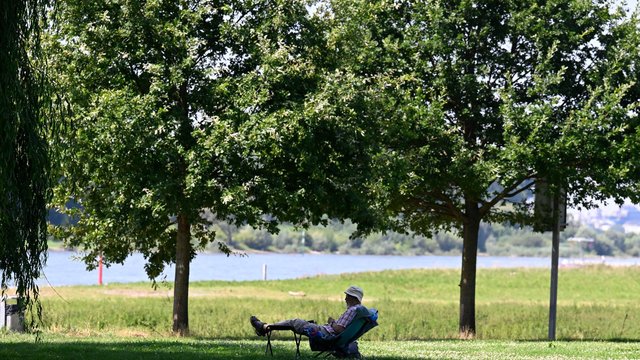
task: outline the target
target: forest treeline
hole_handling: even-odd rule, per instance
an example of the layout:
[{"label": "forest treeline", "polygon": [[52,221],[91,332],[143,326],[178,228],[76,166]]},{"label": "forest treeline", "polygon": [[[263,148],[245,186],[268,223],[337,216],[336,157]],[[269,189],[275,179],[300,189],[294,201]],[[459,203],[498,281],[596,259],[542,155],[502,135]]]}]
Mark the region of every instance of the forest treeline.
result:
[{"label": "forest treeline", "polygon": [[[349,254],[388,255],[456,255],[462,252],[463,239],[453,232],[439,232],[430,237],[413,234],[403,234],[395,232],[376,233],[363,238],[349,238],[358,226],[348,221],[344,222],[333,220],[326,226],[315,226],[305,229],[285,224],[280,226],[279,234],[273,234],[247,226],[237,227],[221,221],[215,225],[216,239],[227,244],[230,248],[240,251],[268,251],[288,253],[315,252]],[[622,227],[614,226],[605,231],[593,228],[577,223],[570,223],[560,235],[561,257],[595,256],[640,256],[640,234],[632,233],[625,233]],[[506,224],[489,224],[483,223],[480,228],[479,243],[479,253],[495,256],[549,256],[551,251],[551,233],[534,232],[530,227],[516,227]],[[578,242],[568,241],[573,237],[593,239],[593,242]],[[217,251],[217,244],[210,244],[208,250]]]},{"label": "forest treeline", "polygon": [[[305,229],[286,223],[280,224],[278,233],[273,234],[264,229],[257,229],[248,225],[236,226],[225,221],[212,219],[215,241],[208,244],[204,251],[211,252],[220,251],[218,243],[222,243],[237,252],[256,251],[287,253],[300,253],[313,252],[361,255],[458,255],[462,252],[463,240],[456,232],[444,232],[434,233],[432,237],[409,233],[405,234],[391,231],[386,233],[378,232],[365,237],[352,237],[358,226],[350,221],[329,220],[327,226],[312,226]],[[566,257],[599,256],[640,257],[640,233],[625,232],[621,225],[614,225],[606,230],[598,229],[570,220],[565,230],[560,233],[561,256]],[[522,227],[509,224],[493,224],[481,223],[477,247],[480,253],[493,256],[550,256],[551,248],[551,233],[534,232],[530,227]],[[49,214],[49,222],[57,225],[69,225],[69,218],[52,210]],[[63,246],[59,240],[51,238],[53,248],[59,248]],[[568,240],[572,238],[592,239],[592,242],[577,242]]]}]

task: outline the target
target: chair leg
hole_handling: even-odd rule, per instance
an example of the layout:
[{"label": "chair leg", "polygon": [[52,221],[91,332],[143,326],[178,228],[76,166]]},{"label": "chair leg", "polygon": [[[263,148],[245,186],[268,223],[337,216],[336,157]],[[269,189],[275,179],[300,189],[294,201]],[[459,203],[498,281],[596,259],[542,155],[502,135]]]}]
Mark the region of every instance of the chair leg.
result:
[{"label": "chair leg", "polygon": [[272,346],[270,341],[271,335],[271,331],[267,332],[267,345],[265,350],[265,354],[266,356],[269,351],[272,357],[273,355]]},{"label": "chair leg", "polygon": [[302,337],[302,335],[297,334],[294,332],[293,331],[294,339],[294,340],[296,344],[296,359],[297,359],[301,356],[299,348]]}]

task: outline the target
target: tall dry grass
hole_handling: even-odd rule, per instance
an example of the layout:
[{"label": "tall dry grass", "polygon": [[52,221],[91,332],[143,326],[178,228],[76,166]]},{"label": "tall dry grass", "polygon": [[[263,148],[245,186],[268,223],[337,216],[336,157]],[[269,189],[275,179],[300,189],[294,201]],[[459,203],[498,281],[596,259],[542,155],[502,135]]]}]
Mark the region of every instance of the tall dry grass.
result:
[{"label": "tall dry grass", "polygon": [[[246,339],[255,337],[248,321],[250,314],[269,322],[296,317],[325,321],[328,316],[337,317],[344,309],[342,290],[353,283],[365,288],[364,304],[380,311],[380,327],[365,336],[370,340],[425,340],[457,338],[459,272],[451,270],[404,270],[317,277],[283,281],[221,282],[195,282],[190,287],[190,327],[192,335],[206,338],[229,339]],[[114,284],[106,286],[66,287],[53,290],[43,289],[44,329],[51,332],[76,334],[157,335],[170,335],[172,304],[170,284],[165,284],[155,291],[146,283],[133,284]],[[640,340],[640,267],[594,267],[561,269],[559,283],[557,333],[558,339]],[[543,340],[547,338],[549,290],[549,273],[545,269],[479,269],[476,302],[477,339]],[[279,337],[286,338],[291,334],[282,333]]]}]

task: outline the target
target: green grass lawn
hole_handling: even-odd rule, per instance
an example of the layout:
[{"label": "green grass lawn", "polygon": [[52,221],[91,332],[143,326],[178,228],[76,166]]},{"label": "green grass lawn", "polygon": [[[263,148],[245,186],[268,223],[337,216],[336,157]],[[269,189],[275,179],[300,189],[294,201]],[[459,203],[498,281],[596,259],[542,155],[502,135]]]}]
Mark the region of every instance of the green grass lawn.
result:
[{"label": "green grass lawn", "polygon": [[[34,335],[0,334],[0,359],[26,358],[73,359],[184,358],[252,359],[264,356],[264,340],[255,336],[248,321],[250,314],[269,322],[295,317],[324,321],[329,316],[337,317],[344,308],[342,291],[352,283],[365,288],[364,304],[380,311],[379,326],[365,335],[360,347],[367,358],[386,359],[640,359],[640,267],[596,267],[562,268],[559,281],[557,342],[547,342],[549,276],[548,269],[479,269],[476,300],[477,308],[477,335],[474,341],[458,341],[458,270],[409,270],[324,276],[291,280],[236,282],[194,282],[190,288],[190,339],[177,339],[171,335],[172,291],[169,284],[162,284],[156,291],[147,283],[49,288],[42,288],[43,320],[41,342],[34,342]],[[278,333],[274,347],[275,358],[293,358],[294,348],[290,333]],[[312,356],[307,344],[302,344],[304,358]]]},{"label": "green grass lawn", "polygon": [[[43,335],[41,340],[36,343],[33,335],[5,335],[0,335],[0,359],[74,359],[103,360],[152,359],[198,360],[203,359],[268,359],[272,357],[265,354],[265,340],[225,340],[158,338],[142,338],[97,336],[83,337],[68,337],[57,335]],[[599,342],[591,341],[579,342],[509,341],[487,340],[480,341],[456,340],[437,340],[435,341],[360,341],[360,350],[366,359],[394,360],[423,359],[485,359],[489,360],[500,359],[518,360],[526,359],[640,359],[640,342]],[[295,358],[295,346],[293,341],[274,341],[274,360]],[[311,359],[315,354],[310,351],[307,344],[301,343],[301,359]]]}]

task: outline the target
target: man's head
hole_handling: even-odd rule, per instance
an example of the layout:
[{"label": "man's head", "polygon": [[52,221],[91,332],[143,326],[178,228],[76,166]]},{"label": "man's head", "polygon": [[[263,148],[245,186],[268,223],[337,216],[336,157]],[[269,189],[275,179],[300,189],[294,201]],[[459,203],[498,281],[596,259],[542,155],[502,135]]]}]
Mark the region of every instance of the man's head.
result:
[{"label": "man's head", "polygon": [[346,301],[348,305],[356,305],[361,303],[363,296],[363,292],[362,288],[355,286],[350,286],[344,293],[346,294],[345,301]]}]

